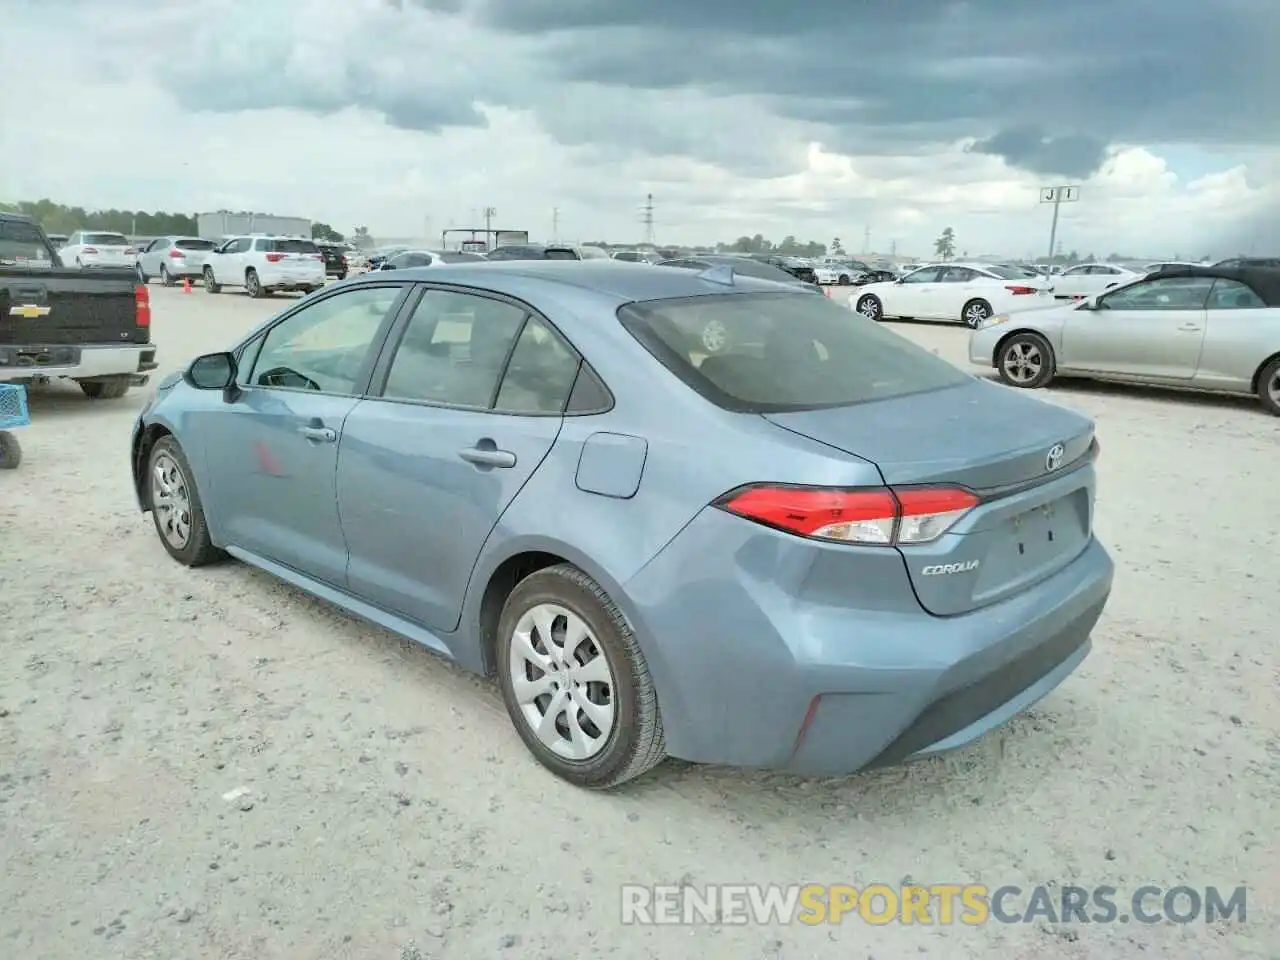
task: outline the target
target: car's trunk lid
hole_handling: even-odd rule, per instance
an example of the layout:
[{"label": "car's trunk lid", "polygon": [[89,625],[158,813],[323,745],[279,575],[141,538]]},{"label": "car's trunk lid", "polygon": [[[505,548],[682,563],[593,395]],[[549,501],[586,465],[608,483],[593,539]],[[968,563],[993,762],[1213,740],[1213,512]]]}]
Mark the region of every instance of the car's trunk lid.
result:
[{"label": "car's trunk lid", "polygon": [[844,407],[764,415],[773,424],[876,463],[887,485],[950,485],[968,488],[984,500],[936,542],[899,547],[922,607],[937,615],[954,615],[991,603],[1034,584],[1067,564],[1085,548],[1091,535],[1094,477],[1092,466],[1093,425],[1086,417],[984,381],[974,380],[958,387]]}]

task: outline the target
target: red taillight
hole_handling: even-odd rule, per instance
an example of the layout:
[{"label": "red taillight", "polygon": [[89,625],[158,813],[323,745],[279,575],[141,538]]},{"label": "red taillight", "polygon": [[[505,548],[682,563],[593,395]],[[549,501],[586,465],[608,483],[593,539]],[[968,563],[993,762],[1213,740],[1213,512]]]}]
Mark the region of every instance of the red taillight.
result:
[{"label": "red taillight", "polygon": [[274,263],[282,261],[287,255],[283,253],[273,252],[269,252],[264,255],[267,262]]},{"label": "red taillight", "polygon": [[151,309],[148,286],[142,284],[135,286],[135,326],[144,328],[149,327],[151,319]]},{"label": "red taillight", "polygon": [[82,254],[96,254],[100,253],[98,249],[90,246],[85,246],[82,251]]},{"label": "red taillight", "polygon": [[168,256],[170,258],[177,259],[185,257],[185,251],[175,248],[169,251]]},{"label": "red taillight", "polygon": [[979,503],[979,498],[968,490],[946,487],[858,490],[761,485],[741,488],[720,499],[716,505],[739,516],[801,536],[866,545],[918,544],[935,540],[953,526],[957,520]]},{"label": "red taillight", "polygon": [[1039,292],[1038,288],[1018,285],[1013,285],[1005,287],[1012,295],[1031,295]]}]

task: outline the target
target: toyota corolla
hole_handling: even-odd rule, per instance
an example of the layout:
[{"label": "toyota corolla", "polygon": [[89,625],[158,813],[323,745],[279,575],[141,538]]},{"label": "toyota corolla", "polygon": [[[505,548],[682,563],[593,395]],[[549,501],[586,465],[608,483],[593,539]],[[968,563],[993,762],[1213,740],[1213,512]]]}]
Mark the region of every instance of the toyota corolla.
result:
[{"label": "toyota corolla", "polygon": [[172,559],[192,567],[233,556],[480,673],[496,676],[513,724],[534,758],[578,786],[606,788],[640,775],[667,757],[829,776],[929,755],[968,743],[1049,693],[1083,661],[1112,583],[1112,561],[1093,533],[1096,443],[1088,418],[968,375],[883,327],[849,323],[848,311],[824,298],[717,267],[695,273],[607,261],[463,265],[366,274],[301,301],[228,348],[165,380],[134,426],[131,455],[137,497]]}]

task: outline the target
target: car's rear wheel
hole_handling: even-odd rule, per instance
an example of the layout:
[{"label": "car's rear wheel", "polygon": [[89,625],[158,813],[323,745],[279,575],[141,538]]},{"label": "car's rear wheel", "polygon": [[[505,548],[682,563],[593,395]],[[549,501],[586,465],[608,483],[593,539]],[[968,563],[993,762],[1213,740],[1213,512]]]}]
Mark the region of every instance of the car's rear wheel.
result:
[{"label": "car's rear wheel", "polygon": [[578,786],[597,789],[611,788],[647,772],[665,757],[665,745],[656,694],[645,659],[627,622],[606,592],[580,569],[564,563],[538,571],[519,583],[508,597],[501,616],[496,647],[497,665],[504,702],[520,737],[539,762],[555,774]]},{"label": "car's rear wheel", "polygon": [[1260,373],[1258,381],[1258,395],[1263,407],[1273,415],[1280,416],[1280,356],[1269,362]]},{"label": "car's rear wheel", "polygon": [[875,321],[879,321],[883,319],[883,307],[879,298],[874,295],[867,294],[861,297],[857,302],[856,310],[866,318]]},{"label": "car's rear wheel", "polygon": [[997,371],[1002,382],[1013,387],[1032,389],[1046,386],[1054,376],[1054,358],[1052,348],[1045,338],[1030,332],[1022,332],[1013,335],[1002,342],[997,352]]},{"label": "car's rear wheel", "polygon": [[162,544],[171,557],[189,567],[200,566],[221,558],[223,554],[211,541],[199,496],[189,464],[178,442],[171,436],[165,436],[156,442],[148,458],[148,485],[149,503],[155,527]]},{"label": "car's rear wheel", "polygon": [[851,277],[848,275],[841,274],[838,279],[838,285],[850,285],[851,281]]},{"label": "car's rear wheel", "polygon": [[204,286],[207,292],[211,294],[216,294],[221,292],[221,285],[215,281],[213,269],[206,267],[203,272],[203,276]]},{"label": "car's rear wheel", "polygon": [[264,296],[265,292],[255,271],[251,268],[246,271],[245,280],[245,285],[246,291],[251,298],[259,298]]},{"label": "car's rear wheel", "polygon": [[15,469],[20,465],[22,457],[21,445],[17,437],[5,430],[0,430],[0,470],[9,469]]},{"label": "car's rear wheel", "polygon": [[144,285],[148,283],[148,278],[141,265],[142,264],[136,264],[135,271],[137,282]]},{"label": "car's rear wheel", "polygon": [[173,286],[175,282],[173,277],[169,272],[166,266],[162,264],[160,270],[160,279],[163,286]]},{"label": "car's rear wheel", "polygon": [[977,329],[984,321],[992,316],[994,311],[986,300],[976,299],[965,304],[962,313],[962,320],[970,329]]}]

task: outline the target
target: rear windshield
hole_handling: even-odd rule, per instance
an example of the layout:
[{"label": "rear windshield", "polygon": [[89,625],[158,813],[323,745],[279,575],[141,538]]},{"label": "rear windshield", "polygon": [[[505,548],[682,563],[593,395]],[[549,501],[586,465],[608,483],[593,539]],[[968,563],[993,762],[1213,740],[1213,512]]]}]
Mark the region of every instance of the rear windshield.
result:
[{"label": "rear windshield", "polygon": [[[735,273],[751,277],[778,282],[793,283],[796,279],[794,275],[783,269],[770,264],[743,258],[729,263]],[[802,270],[806,268],[798,265],[792,269]]]},{"label": "rear windshield", "polygon": [[15,263],[52,265],[51,254],[35,225],[21,221],[0,220],[0,263]]},{"label": "rear windshield", "polygon": [[83,243],[89,245],[116,246],[128,246],[129,242],[124,235],[116,233],[87,233],[83,235]]},{"label": "rear windshield", "polygon": [[286,239],[277,239],[269,242],[266,249],[273,252],[313,254],[320,252],[317,246],[313,241]]},{"label": "rear windshield", "polygon": [[182,249],[193,250],[202,250],[206,251],[214,249],[215,244],[213,241],[191,238],[193,239],[179,239],[175,242],[175,246]]},{"label": "rear windshield", "polygon": [[552,260],[581,260],[576,251],[568,248],[547,248],[544,253],[545,259]]},{"label": "rear windshield", "polygon": [[954,386],[972,379],[947,362],[875,323],[867,322],[826,298],[788,293],[750,293],[639,302],[622,306],[618,315],[624,327],[664,366],[709,401],[733,411],[765,413],[859,404]]},{"label": "rear windshield", "polygon": [[983,265],[980,269],[1004,280],[1028,279],[1028,272],[1020,268],[1015,268],[996,265]]},{"label": "rear windshield", "polygon": [[445,263],[455,263],[478,262],[485,260],[485,257],[474,253],[458,252],[443,252],[434,255],[440,260]]}]

